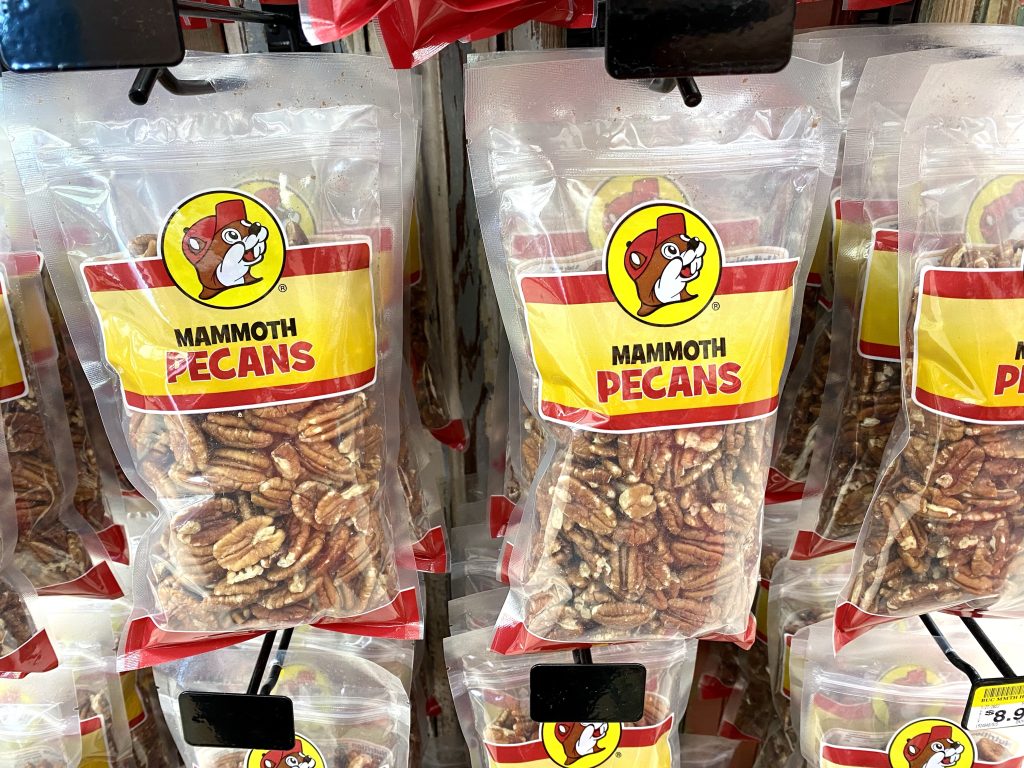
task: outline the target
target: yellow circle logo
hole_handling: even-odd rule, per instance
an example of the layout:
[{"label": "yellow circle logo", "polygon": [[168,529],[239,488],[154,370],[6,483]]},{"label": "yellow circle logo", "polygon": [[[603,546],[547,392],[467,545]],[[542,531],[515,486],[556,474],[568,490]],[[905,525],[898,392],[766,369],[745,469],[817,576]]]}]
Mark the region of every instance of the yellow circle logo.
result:
[{"label": "yellow circle logo", "polygon": [[658,176],[646,176],[628,175],[613,177],[605,181],[595,190],[587,211],[587,226],[588,236],[593,247],[598,250],[605,244],[608,234],[626,213],[644,203],[660,200],[686,204],[686,198],[676,185],[666,178]]},{"label": "yellow circle logo", "polygon": [[[910,687],[927,687],[941,684],[944,680],[937,672],[920,665],[900,665],[885,672],[879,679],[879,683],[883,685],[898,685]],[[901,716],[899,704],[895,702],[891,703],[882,698],[874,698],[872,704],[876,718],[884,725],[897,723],[906,717],[906,712]],[[931,705],[921,708],[914,704],[920,714],[938,715],[942,710],[941,705]]]},{"label": "yellow circle logo", "polygon": [[243,192],[235,190],[215,190],[201,193],[184,200],[167,219],[159,240],[160,255],[170,277],[178,288],[196,302],[207,306],[226,309],[243,307],[257,302],[275,288],[283,272],[286,244],[282,227],[275,213],[263,202]]},{"label": "yellow circle logo", "polygon": [[296,734],[295,742],[291,749],[283,750],[251,750],[246,759],[246,768],[328,768],[322,755],[315,745],[303,736]]},{"label": "yellow circle logo", "polygon": [[975,745],[970,735],[957,725],[947,720],[935,718],[922,718],[908,723],[895,733],[888,747],[889,764],[893,768],[971,768],[975,760]]},{"label": "yellow circle logo", "polygon": [[611,289],[621,307],[636,318],[649,325],[672,326],[687,322],[702,312],[711,302],[717,290],[722,273],[722,251],[719,237],[712,226],[698,213],[678,203],[660,200],[643,204],[627,212],[614,227],[608,237],[605,252],[606,271]]},{"label": "yellow circle logo", "polygon": [[1000,245],[1008,241],[1024,240],[1024,175],[1009,175],[996,178],[985,185],[976,195],[968,212],[966,223],[966,233],[968,242],[978,245],[985,244]]},{"label": "yellow circle logo", "polygon": [[552,761],[563,767],[586,768],[594,768],[602,764],[615,754],[622,735],[622,727],[620,723],[601,723],[595,722],[573,723],[558,722],[541,724],[541,737],[546,752]]}]

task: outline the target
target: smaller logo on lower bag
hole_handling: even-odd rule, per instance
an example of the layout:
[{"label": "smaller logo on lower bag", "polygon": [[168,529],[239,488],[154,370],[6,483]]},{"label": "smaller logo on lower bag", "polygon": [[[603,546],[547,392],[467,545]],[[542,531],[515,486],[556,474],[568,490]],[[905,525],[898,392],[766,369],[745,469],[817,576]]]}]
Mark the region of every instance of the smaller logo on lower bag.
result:
[{"label": "smaller logo on lower bag", "polygon": [[891,768],[973,768],[976,752],[973,740],[969,734],[957,725],[947,720],[925,718],[910,722],[897,731],[890,742],[888,752]]},{"label": "smaller logo on lower bag", "polygon": [[293,748],[286,750],[251,750],[247,756],[245,768],[330,768],[325,765],[324,758],[316,747],[307,739],[297,734]]},{"label": "smaller logo on lower bag", "polygon": [[560,722],[542,724],[541,734],[545,750],[552,761],[564,768],[596,768],[614,755],[621,738],[622,728],[620,723],[582,722],[573,723]]}]

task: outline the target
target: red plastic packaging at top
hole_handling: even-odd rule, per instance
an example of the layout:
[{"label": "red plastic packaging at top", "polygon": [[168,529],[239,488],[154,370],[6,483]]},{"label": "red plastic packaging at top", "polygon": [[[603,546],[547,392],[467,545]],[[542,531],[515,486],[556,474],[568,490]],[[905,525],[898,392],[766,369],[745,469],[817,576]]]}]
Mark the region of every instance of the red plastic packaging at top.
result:
[{"label": "red plastic packaging at top", "polygon": [[389,4],[391,0],[299,0],[299,5],[303,31],[309,42],[313,44],[326,44],[340,39],[356,31],[370,22]]},{"label": "red plastic packaging at top", "polygon": [[498,4],[496,0],[396,0],[380,11],[378,21],[386,49],[394,68],[407,68],[420,64],[450,43],[463,39],[476,40],[503,32],[520,24],[533,20],[574,28],[590,28],[594,19],[594,0],[536,0]]}]

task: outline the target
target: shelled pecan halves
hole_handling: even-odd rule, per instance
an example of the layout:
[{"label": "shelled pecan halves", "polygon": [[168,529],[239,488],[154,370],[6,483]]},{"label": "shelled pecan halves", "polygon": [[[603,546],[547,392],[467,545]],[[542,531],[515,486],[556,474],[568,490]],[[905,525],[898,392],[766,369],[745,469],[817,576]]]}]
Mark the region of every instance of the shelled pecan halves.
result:
[{"label": "shelled pecan halves", "polygon": [[322,400],[239,411],[188,415],[133,414],[128,437],[143,476],[163,499],[179,510],[172,518],[154,569],[158,597],[172,629],[207,628],[306,622],[325,615],[344,616],[358,614],[391,601],[397,588],[390,538],[381,518],[384,503],[381,488],[383,429],[374,422],[375,402],[364,393]]},{"label": "shelled pecan halves", "polygon": [[525,627],[537,636],[560,640],[610,641],[636,637],[692,635],[705,629],[728,627],[740,632],[752,598],[753,580],[748,574],[756,567],[758,519],[766,476],[770,421],[758,420],[736,424],[620,435],[575,431],[541,482],[537,503],[538,520],[525,585],[529,597]]},{"label": "shelled pecan halves", "polygon": [[849,393],[843,404],[827,477],[823,489],[816,532],[827,538],[844,539],[854,537],[859,533],[868,504],[871,500],[884,452],[901,406],[901,371],[899,363],[865,358],[854,349],[851,356]]},{"label": "shelled pecan halves", "polygon": [[25,643],[35,632],[34,624],[24,601],[19,593],[3,580],[0,580],[0,655],[4,655],[13,651]]},{"label": "shelled pecan halves", "polygon": [[[850,600],[862,610],[879,615],[907,615],[969,603],[972,608],[985,607],[1006,587],[1007,579],[1018,569],[1024,530],[1024,426],[1017,424],[990,424],[970,423],[931,412],[907,402],[909,432],[906,445],[882,473],[865,522],[863,549],[855,565]],[[938,266],[980,269],[1020,266],[1020,249],[970,249],[955,246],[943,255]],[[912,349],[915,339],[908,335],[908,343]]]}]

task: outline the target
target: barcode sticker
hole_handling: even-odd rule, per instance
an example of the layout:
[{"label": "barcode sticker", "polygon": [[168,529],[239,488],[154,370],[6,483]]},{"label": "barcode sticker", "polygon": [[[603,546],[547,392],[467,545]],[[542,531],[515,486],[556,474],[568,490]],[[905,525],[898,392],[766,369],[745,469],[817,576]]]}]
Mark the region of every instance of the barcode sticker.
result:
[{"label": "barcode sticker", "polygon": [[1024,678],[985,679],[976,683],[972,688],[963,722],[967,730],[1008,728],[1024,725]]}]

